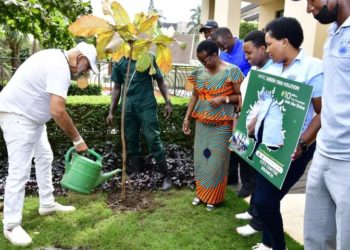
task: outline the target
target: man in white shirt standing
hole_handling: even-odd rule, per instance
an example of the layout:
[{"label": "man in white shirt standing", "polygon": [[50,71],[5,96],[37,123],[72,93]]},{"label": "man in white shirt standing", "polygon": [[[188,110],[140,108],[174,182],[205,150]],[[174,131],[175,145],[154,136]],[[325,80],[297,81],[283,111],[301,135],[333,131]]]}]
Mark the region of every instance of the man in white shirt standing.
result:
[{"label": "man in white shirt standing", "polygon": [[67,112],[65,106],[67,94],[71,79],[76,80],[92,69],[95,73],[99,71],[96,62],[97,51],[93,45],[82,42],[68,52],[57,49],[49,49],[38,52],[27,59],[18,69],[7,85],[0,93],[0,124],[6,144],[8,155],[9,166],[5,189],[3,221],[5,238],[15,245],[25,246],[33,241],[21,226],[22,214],[25,191],[25,184],[29,180],[32,161],[34,156],[40,203],[39,215],[46,215],[58,212],[70,212],[76,209],[72,206],[64,206],[54,201],[51,167],[53,155],[48,139],[45,125],[52,117],[57,124],[72,141],[77,152],[84,152],[88,148]]}]

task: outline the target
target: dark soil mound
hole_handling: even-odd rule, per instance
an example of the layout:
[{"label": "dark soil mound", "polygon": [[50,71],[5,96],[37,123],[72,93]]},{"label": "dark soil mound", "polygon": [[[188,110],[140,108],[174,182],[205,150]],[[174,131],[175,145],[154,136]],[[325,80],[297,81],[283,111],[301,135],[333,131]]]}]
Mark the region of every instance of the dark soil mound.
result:
[{"label": "dark soil mound", "polygon": [[121,201],[121,190],[119,189],[115,192],[110,192],[108,196],[107,205],[114,211],[133,211],[150,210],[154,210],[160,204],[156,204],[154,198],[154,193],[151,191],[145,191],[132,189],[129,185],[126,188],[125,200]]}]

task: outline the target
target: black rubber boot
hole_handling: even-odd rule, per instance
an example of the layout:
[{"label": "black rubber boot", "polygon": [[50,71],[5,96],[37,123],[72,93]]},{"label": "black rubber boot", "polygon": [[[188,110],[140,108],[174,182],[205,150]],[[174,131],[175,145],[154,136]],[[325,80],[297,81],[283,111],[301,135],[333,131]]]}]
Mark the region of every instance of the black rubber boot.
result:
[{"label": "black rubber boot", "polygon": [[171,178],[168,176],[164,176],[161,189],[163,191],[168,191],[172,189],[172,187],[173,187]]},{"label": "black rubber boot", "polygon": [[143,168],[143,158],[140,156],[131,156],[129,159],[128,169],[127,173],[129,178],[132,179],[136,178],[137,176]]},{"label": "black rubber boot", "polygon": [[168,173],[168,168],[166,160],[162,161],[157,163],[159,171],[163,176],[163,180],[162,185],[160,189],[163,191],[169,191],[173,187],[171,178],[170,177]]}]

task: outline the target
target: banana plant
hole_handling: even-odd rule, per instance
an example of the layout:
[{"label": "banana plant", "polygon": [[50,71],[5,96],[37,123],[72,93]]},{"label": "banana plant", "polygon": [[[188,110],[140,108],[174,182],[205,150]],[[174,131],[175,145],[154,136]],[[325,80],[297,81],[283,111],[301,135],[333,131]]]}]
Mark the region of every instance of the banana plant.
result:
[{"label": "banana plant", "polygon": [[167,47],[172,43],[177,42],[183,50],[187,44],[176,40],[172,37],[164,34],[162,31],[157,29],[157,23],[159,16],[155,13],[146,13],[141,12],[135,15],[134,20],[130,21],[129,15],[119,2],[114,2],[110,3],[109,0],[104,0],[102,6],[104,18],[97,17],[92,15],[86,15],[82,16],[69,26],[69,30],[73,35],[83,37],[96,37],[96,47],[99,60],[107,57],[111,57],[113,61],[117,62],[123,57],[129,58],[125,81],[122,91],[121,137],[122,141],[122,182],[121,201],[125,200],[125,185],[127,177],[126,172],[126,159],[125,124],[124,125],[126,95],[128,90],[130,75],[130,68],[131,60],[136,60],[136,70],[142,72],[149,69],[149,74],[155,74],[155,69],[152,62],[151,46],[156,46],[155,59],[157,64],[164,74],[168,73],[171,69],[172,63],[172,57],[170,49]]}]

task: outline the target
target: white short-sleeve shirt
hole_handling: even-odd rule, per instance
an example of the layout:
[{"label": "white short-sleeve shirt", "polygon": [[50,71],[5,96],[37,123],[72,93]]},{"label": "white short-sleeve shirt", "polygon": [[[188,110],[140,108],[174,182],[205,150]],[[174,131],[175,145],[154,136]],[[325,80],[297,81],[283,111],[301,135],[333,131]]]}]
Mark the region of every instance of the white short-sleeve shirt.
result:
[{"label": "white short-sleeve shirt", "polygon": [[5,87],[0,94],[0,111],[20,114],[38,124],[43,124],[50,120],[52,117],[50,113],[50,93],[66,99],[69,86],[70,86],[70,71],[66,56],[63,51],[56,49],[48,49],[37,52],[30,57],[19,67],[14,75]]}]

